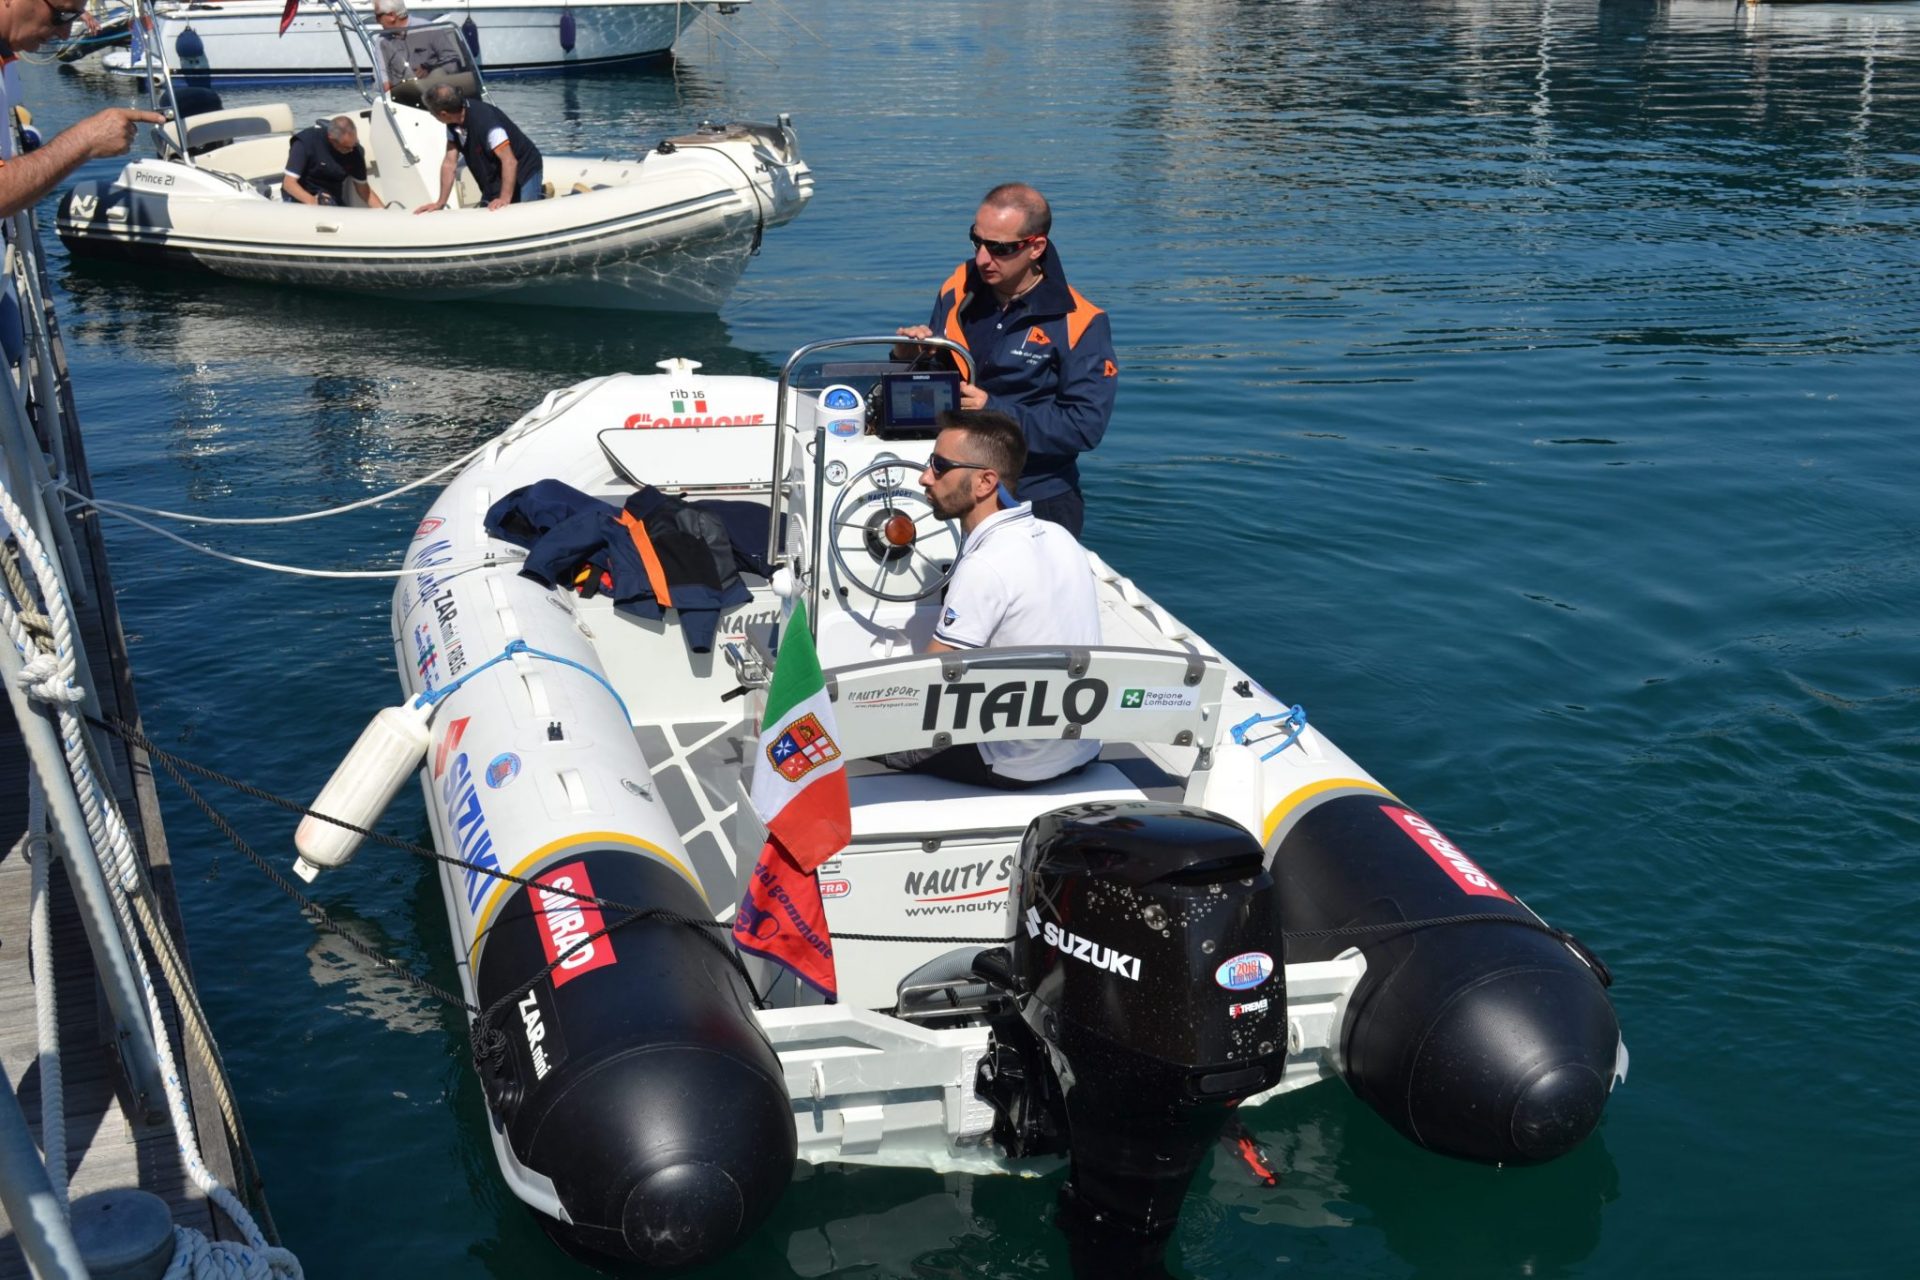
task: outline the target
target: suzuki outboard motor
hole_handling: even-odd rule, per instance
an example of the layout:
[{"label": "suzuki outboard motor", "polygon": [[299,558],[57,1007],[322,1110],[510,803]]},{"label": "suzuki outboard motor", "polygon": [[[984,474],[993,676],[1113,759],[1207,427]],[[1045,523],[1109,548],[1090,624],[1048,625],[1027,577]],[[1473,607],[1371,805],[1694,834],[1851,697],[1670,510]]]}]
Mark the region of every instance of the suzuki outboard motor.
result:
[{"label": "suzuki outboard motor", "polygon": [[1279,1082],[1287,1059],[1287,1020],[1278,893],[1256,840],[1234,822],[1204,810],[1157,803],[1081,804],[1042,816],[1026,833],[1014,888],[1015,934],[1011,957],[988,952],[978,971],[1011,993],[1019,1014],[996,1022],[993,1049],[982,1065],[981,1090],[997,1107],[996,1139],[1014,1156],[1066,1149],[1071,1165],[1059,1216],[1079,1275],[1162,1274],[1161,1259],[1191,1178],[1238,1102]]}]

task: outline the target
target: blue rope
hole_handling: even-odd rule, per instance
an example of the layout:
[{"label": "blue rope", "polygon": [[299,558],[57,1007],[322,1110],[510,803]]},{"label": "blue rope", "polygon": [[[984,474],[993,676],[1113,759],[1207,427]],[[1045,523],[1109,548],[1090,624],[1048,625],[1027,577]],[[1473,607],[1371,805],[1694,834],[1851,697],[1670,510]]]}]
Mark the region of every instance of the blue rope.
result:
[{"label": "blue rope", "polygon": [[435,690],[427,690],[418,695],[413,703],[416,707],[436,705],[471,679],[493,666],[510,660],[518,654],[524,654],[574,668],[590,676],[612,695],[630,725],[633,721],[624,700],[602,674],[581,663],[563,656],[532,648],[523,640],[515,640],[508,643],[501,653],[476,666],[449,684]]},{"label": "blue rope", "polygon": [[1247,745],[1246,738],[1247,731],[1256,725],[1267,722],[1278,722],[1292,730],[1284,740],[1260,757],[1262,761],[1269,759],[1283,751],[1297,740],[1307,724],[1307,714],[1301,704],[1294,704],[1288,711],[1281,713],[1254,715],[1232,727],[1231,734],[1236,744]]}]

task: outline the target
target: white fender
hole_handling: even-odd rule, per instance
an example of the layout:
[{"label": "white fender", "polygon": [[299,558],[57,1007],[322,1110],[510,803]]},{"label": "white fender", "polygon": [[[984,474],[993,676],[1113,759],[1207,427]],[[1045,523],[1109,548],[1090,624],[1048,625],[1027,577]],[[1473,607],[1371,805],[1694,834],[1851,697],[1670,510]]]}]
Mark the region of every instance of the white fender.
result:
[{"label": "white fender", "polygon": [[[401,706],[384,708],[371,721],[314,801],[311,809],[361,828],[373,828],[409,777],[421,766],[430,738],[428,725],[433,713],[432,705],[410,702]],[[340,867],[352,858],[363,839],[360,833],[311,815],[303,818],[294,836],[298,855],[293,870],[310,883],[321,870]]]}]

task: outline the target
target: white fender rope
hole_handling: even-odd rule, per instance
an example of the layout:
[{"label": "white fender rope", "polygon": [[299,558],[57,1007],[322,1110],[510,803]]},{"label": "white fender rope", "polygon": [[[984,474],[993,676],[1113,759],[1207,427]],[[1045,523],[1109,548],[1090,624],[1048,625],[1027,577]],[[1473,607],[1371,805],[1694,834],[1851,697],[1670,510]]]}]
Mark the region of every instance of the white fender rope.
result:
[{"label": "white fender rope", "polygon": [[257,517],[220,517],[158,509],[132,503],[85,495],[62,483],[53,487],[71,499],[104,512],[119,514],[131,513],[204,525],[253,526],[297,523],[325,518],[379,505],[463,467],[488,450],[515,441],[559,417],[609,380],[607,375],[566,388],[549,392],[542,402],[520,418],[499,437],[484,442],[449,463],[390,491],[340,506],[285,516]]},{"label": "white fender rope", "polygon": [[292,1252],[270,1245],[247,1209],[206,1167],[198,1148],[155,983],[139,944],[128,895],[142,886],[132,841],[116,806],[92,768],[83,726],[74,709],[73,619],[56,569],[6,485],[0,479],[0,517],[16,539],[22,560],[30,567],[53,629],[54,653],[44,656],[19,615],[31,601],[15,602],[11,583],[0,594],[0,622],[26,662],[34,665],[42,656],[54,658],[52,665],[40,663],[29,691],[56,709],[68,766],[89,835],[112,874],[106,876],[114,911],[143,995],[166,1100],[183,1166],[193,1183],[229,1217],[247,1239],[244,1245],[222,1242],[203,1248],[189,1242],[201,1233],[177,1226],[175,1261],[167,1275],[209,1280],[224,1276],[303,1280],[303,1270]]},{"label": "white fender rope", "polygon": [[[358,570],[328,570],[289,565],[232,555],[193,541],[127,512],[80,495],[73,495],[73,501],[78,505],[92,508],[139,526],[188,548],[216,559],[243,566],[304,577],[340,580],[389,579],[417,575],[421,569],[407,567]],[[468,570],[492,566],[524,557],[502,553],[475,560],[435,567],[433,571],[439,576],[448,576]],[[62,492],[72,493],[63,486]]]}]

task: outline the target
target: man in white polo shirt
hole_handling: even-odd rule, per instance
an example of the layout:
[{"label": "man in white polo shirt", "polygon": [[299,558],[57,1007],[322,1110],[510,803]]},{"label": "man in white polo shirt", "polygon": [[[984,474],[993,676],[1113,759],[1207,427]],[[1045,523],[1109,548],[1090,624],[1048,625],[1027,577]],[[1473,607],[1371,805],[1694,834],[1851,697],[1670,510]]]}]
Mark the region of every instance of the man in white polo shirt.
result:
[{"label": "man in white polo shirt", "polygon": [[[1024,432],[1013,418],[993,410],[943,412],[937,420],[942,429],[919,481],[938,515],[960,521],[966,538],[927,652],[1024,645],[1085,646],[1102,642],[1094,578],[1086,554],[1072,534],[1060,525],[1034,518],[1031,503],[1010,504],[1009,493],[1026,462]],[[891,754],[882,758],[889,767],[931,773],[957,781],[1005,789],[1025,789],[1079,769],[1099,755],[1098,741],[1061,738],[1000,743],[990,742]]]}]

